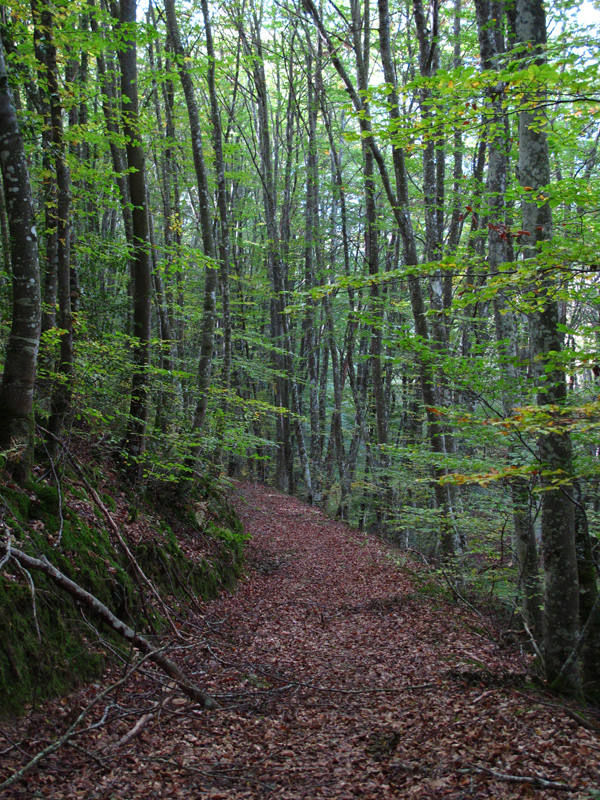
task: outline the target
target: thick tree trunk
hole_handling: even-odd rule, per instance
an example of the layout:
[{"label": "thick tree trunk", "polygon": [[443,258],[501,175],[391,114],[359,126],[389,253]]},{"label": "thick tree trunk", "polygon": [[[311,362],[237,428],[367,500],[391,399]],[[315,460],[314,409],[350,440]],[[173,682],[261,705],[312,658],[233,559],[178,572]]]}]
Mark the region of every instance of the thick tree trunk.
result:
[{"label": "thick tree trunk", "polygon": [[2,174],[10,248],[10,259],[12,267],[12,323],[6,350],[0,394],[0,451],[6,460],[6,468],[20,482],[24,482],[30,472],[33,448],[33,398],[41,323],[40,282],[35,218],[26,156],[6,72],[3,43],[0,38],[0,167]]},{"label": "thick tree trunk", "polygon": [[[493,115],[491,119],[486,194],[486,216],[488,220],[488,271],[494,276],[512,257],[512,248],[505,232],[507,228],[506,197],[510,142],[507,115],[503,107],[505,85],[500,82],[488,94],[488,105]],[[531,512],[531,498],[527,482],[519,477],[511,481],[510,488],[513,511],[513,546],[518,568],[518,592],[523,618],[536,640],[541,636],[541,592],[539,581],[537,550]],[[498,294],[494,301],[494,316],[497,345],[503,371],[506,376],[502,393],[503,413],[509,418],[520,399],[517,394],[519,378],[518,369],[517,319],[502,294]],[[475,0],[476,13],[482,66],[485,70],[500,69],[500,56],[505,52],[502,28],[504,12],[503,3],[493,0]]]},{"label": "thick tree trunk", "polygon": [[[563,669],[576,645],[579,627],[579,591],[574,529],[574,502],[564,487],[553,483],[553,479],[569,480],[572,476],[571,440],[568,431],[544,432],[538,438],[539,457],[542,476],[542,546],[545,578],[543,634],[546,677],[551,684],[560,683],[557,687],[576,694],[581,690],[581,678],[577,659],[572,660],[568,669]],[[549,203],[538,203],[538,194],[550,181],[549,159],[546,130],[540,122],[541,110],[536,109],[521,111],[519,118],[519,179],[526,192],[532,192],[536,198],[531,202],[524,202],[522,208],[524,257],[535,260],[542,242],[552,236],[552,217]],[[537,291],[540,310],[531,315],[530,324],[532,362],[538,387],[538,405],[543,406],[562,405],[566,398],[565,375],[556,358],[562,347],[562,337],[558,329],[558,302],[553,298],[549,277],[542,277]],[[516,0],[516,35],[518,42],[526,45],[537,63],[543,63],[546,40],[545,14],[541,0]]]}]

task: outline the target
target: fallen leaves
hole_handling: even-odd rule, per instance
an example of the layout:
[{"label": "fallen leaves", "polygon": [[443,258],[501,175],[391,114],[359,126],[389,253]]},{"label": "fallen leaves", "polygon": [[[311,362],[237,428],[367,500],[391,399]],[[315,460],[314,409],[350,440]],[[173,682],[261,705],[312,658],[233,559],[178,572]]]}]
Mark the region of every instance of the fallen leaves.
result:
[{"label": "fallen leaves", "polygon": [[[248,569],[236,592],[192,611],[179,623],[186,642],[178,656],[218,700],[221,708],[207,714],[176,694],[158,703],[156,683],[141,673],[106,707],[104,724],[77,739],[80,750],[60,749],[26,781],[12,788],[10,798],[26,797],[131,800],[190,797],[236,800],[276,797],[280,800],[427,798],[518,798],[589,797],[600,785],[600,745],[597,733],[583,728],[556,702],[522,688],[529,665],[517,653],[473,632],[474,618],[455,606],[431,605],[387,557],[385,547],[289,497],[247,483],[238,487],[237,508],[250,534]],[[4,773],[19,766],[41,741],[61,732],[56,702],[32,717],[29,738],[25,737],[26,720],[5,727],[5,743],[0,739]],[[87,700],[70,698],[71,706]]]}]

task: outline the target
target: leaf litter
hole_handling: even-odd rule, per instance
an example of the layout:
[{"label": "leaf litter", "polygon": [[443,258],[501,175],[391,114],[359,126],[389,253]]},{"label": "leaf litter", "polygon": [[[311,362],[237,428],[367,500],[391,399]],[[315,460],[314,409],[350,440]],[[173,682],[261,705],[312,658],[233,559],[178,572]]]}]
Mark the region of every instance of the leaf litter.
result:
[{"label": "leaf litter", "polygon": [[[516,649],[481,634],[473,612],[420,594],[417,585],[391,561],[388,546],[327,517],[298,500],[246,482],[236,486],[234,502],[249,534],[247,573],[234,592],[187,609],[179,618],[181,638],[167,650],[220,704],[210,713],[195,706],[148,664],[139,666],[123,686],[123,668],[111,667],[101,687],[96,684],[38,708],[23,719],[0,725],[0,782],[63,733],[88,705],[92,707],[74,736],[49,755],[0,797],[105,800],[177,798],[316,800],[320,798],[382,800],[389,798],[600,798],[600,735],[582,725],[578,709],[540,690],[523,688],[530,662]],[[112,680],[117,688],[100,703],[93,700]]]}]

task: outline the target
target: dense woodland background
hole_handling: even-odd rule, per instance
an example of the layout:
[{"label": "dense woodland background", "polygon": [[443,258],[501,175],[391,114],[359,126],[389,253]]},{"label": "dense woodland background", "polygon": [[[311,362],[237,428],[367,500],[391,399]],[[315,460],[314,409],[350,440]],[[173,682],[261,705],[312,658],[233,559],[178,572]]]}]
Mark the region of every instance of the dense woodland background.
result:
[{"label": "dense woodland background", "polygon": [[192,2],[136,7],[135,0],[7,1],[0,10],[1,328],[3,371],[0,424],[4,485],[26,484],[33,464],[49,463],[55,480],[63,466],[62,441],[99,442],[141,492],[163,482],[184,483],[195,473],[252,477],[301,496],[352,523],[392,536],[399,546],[417,550],[467,599],[486,594],[517,613],[552,685],[597,697],[600,668],[600,604],[598,591],[600,307],[598,284],[600,241],[600,104],[598,31],[571,0],[542,5],[536,0],[328,2]]}]

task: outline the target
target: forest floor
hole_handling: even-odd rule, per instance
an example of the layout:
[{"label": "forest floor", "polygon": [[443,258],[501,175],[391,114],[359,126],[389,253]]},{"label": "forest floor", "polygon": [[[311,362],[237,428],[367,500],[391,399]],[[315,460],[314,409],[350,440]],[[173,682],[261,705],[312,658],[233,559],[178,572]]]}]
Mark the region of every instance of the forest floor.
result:
[{"label": "forest floor", "polygon": [[[478,615],[423,592],[407,571],[398,568],[384,544],[327,518],[319,511],[266,487],[238,483],[233,499],[250,539],[246,575],[235,592],[188,609],[180,622],[182,640],[169,651],[221,705],[214,711],[199,710],[170,683],[157,684],[157,674],[144,663],[127,682],[97,701],[78,725],[79,733],[29,771],[25,778],[0,794],[1,798],[30,798],[130,800],[156,798],[277,798],[281,800],[421,798],[600,798],[600,736],[580,723],[577,709],[546,693],[527,687],[528,662],[515,647],[494,642]],[[21,720],[0,725],[0,781],[67,730],[102,689],[99,683],[40,707]],[[101,686],[122,677],[115,667]]]}]

